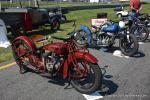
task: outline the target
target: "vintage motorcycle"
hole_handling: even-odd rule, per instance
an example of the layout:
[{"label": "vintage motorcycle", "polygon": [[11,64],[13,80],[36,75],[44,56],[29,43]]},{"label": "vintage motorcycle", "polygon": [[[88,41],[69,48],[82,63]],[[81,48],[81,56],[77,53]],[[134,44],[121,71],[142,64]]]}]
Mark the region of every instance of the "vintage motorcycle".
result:
[{"label": "vintage motorcycle", "polygon": [[69,83],[70,84],[78,91],[85,94],[89,94],[94,92],[95,91],[101,86],[102,78],[102,73],[100,68],[98,64],[98,60],[91,54],[89,52],[86,48],[82,48],[82,49],[77,48],[74,42],[74,36],[70,34],[74,33],[73,32],[69,33],[70,37],[66,39],[64,39],[64,42],[49,42],[45,45],[38,47],[35,44],[35,42],[39,42],[47,40],[45,39],[47,38],[37,39],[34,43],[33,40],[26,36],[20,36],[16,38],[12,41],[12,49],[14,57],[15,60],[20,69],[20,73],[23,74],[24,72],[29,70],[29,69],[39,73],[45,73],[52,77],[62,76],[63,79],[67,79]]},{"label": "vintage motorcycle", "polygon": [[105,46],[110,47],[115,43],[115,39],[118,38],[119,38],[119,46],[123,54],[127,55],[128,56],[132,56],[138,51],[139,45],[136,38],[133,34],[128,34],[127,29],[126,27],[125,29],[125,23],[122,21],[121,21],[118,23],[116,23],[112,21],[107,21],[107,22],[103,24],[99,27],[95,26],[92,26],[92,27],[97,30],[93,33],[91,31],[87,26],[83,25],[81,25],[79,30],[77,30],[77,32],[73,35],[75,35],[76,43],[79,47],[83,47],[87,45],[90,47],[92,46],[93,47],[100,47]]}]

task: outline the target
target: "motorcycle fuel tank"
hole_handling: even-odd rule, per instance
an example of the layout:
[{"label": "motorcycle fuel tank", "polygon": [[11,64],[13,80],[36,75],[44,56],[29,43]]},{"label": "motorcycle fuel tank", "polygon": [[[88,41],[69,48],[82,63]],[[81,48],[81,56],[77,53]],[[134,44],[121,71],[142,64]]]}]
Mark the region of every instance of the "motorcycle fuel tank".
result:
[{"label": "motorcycle fuel tank", "polygon": [[44,46],[43,48],[45,51],[54,52],[57,54],[61,55],[65,54],[63,53],[66,52],[65,43],[61,42],[53,42],[55,43],[51,43]]},{"label": "motorcycle fuel tank", "polygon": [[114,32],[118,31],[119,26],[117,25],[119,24],[111,23],[113,24],[103,26],[101,30],[103,32],[107,32],[116,33]]}]

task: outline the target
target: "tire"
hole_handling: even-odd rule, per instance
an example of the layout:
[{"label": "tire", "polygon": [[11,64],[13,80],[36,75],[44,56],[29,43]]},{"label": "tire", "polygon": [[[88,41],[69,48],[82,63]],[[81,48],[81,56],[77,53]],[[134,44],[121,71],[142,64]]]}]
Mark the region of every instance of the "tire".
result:
[{"label": "tire", "polygon": [[52,20],[51,26],[51,30],[55,31],[60,29],[60,21],[58,20],[54,20],[53,22]]},{"label": "tire", "polygon": [[138,50],[139,46],[138,42],[136,38],[133,34],[128,34],[130,35],[125,35],[124,37],[120,38],[119,42],[119,46],[123,54],[127,56],[133,56]]},{"label": "tire", "polygon": [[[94,92],[100,87],[101,87],[102,81],[102,73],[100,68],[98,64],[94,64],[89,62],[87,63],[89,67],[88,70],[89,71],[87,76],[87,73],[86,76],[82,77],[79,75],[82,75],[76,72],[78,71],[75,71],[73,66],[70,66],[70,68],[69,72],[71,76],[71,85],[79,92],[85,94],[90,94]],[[80,62],[80,69],[81,67],[83,72],[84,70],[84,72],[81,73],[85,73],[85,71],[84,69],[88,68],[83,66],[84,61],[82,60],[77,60],[78,65]],[[91,71],[92,69],[93,73]],[[89,70],[90,68],[90,72]]]},{"label": "tire", "polygon": [[132,26],[131,29],[131,33],[134,34],[139,42],[144,42],[146,39],[147,41],[147,39],[149,36],[149,29],[148,31],[147,27],[139,26]]},{"label": "tire", "polygon": [[28,65],[23,62],[26,61],[28,58],[28,64],[32,63],[33,61],[33,60],[31,57],[29,60],[28,56],[25,56],[21,57],[21,55],[25,54],[27,52],[32,50],[33,48],[29,46],[26,42],[20,39],[18,39],[18,40],[13,42],[12,48],[13,56],[16,62],[20,69],[20,74],[23,74],[27,71],[29,71],[29,68],[26,66]]},{"label": "tire", "polygon": [[121,19],[122,18],[122,14],[117,14],[117,17]]},{"label": "tire", "polygon": [[80,48],[85,47],[88,45],[88,41],[87,38],[88,40],[87,33],[82,30],[77,30],[76,32],[75,39],[74,43],[78,46],[76,47],[82,47]]}]

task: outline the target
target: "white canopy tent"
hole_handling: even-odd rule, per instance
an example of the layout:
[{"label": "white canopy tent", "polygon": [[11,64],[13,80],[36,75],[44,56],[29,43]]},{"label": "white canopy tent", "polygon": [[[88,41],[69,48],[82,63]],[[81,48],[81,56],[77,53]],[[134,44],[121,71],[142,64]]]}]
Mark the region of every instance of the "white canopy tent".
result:
[{"label": "white canopy tent", "polygon": [[7,30],[3,20],[0,19],[0,47],[6,48],[11,45],[10,44],[10,43],[6,35],[7,34]]}]

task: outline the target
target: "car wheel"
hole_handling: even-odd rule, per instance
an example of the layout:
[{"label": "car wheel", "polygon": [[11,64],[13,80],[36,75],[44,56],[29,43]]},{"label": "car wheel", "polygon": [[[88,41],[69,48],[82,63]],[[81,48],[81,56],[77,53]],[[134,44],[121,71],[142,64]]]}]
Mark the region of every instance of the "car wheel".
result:
[{"label": "car wheel", "polygon": [[122,14],[118,14],[118,16],[117,14],[118,18],[122,18]]}]

